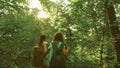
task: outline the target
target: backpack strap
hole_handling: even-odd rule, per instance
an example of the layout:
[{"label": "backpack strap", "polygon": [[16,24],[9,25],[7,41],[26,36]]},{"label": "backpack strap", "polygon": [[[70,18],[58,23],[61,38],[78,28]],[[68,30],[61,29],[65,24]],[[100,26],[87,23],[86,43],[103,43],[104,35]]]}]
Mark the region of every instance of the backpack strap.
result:
[{"label": "backpack strap", "polygon": [[48,48],[50,52],[49,53],[49,59],[48,60],[50,61],[52,57],[53,51],[53,47],[51,42]]},{"label": "backpack strap", "polygon": [[58,42],[57,48],[59,48],[61,46],[62,42]]}]

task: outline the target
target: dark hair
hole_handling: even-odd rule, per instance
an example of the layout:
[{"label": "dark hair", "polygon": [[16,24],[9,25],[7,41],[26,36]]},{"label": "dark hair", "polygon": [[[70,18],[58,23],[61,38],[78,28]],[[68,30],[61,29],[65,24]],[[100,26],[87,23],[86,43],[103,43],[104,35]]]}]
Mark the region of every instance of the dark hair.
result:
[{"label": "dark hair", "polygon": [[63,36],[61,32],[58,32],[54,35],[53,42],[58,41],[60,41],[64,43],[64,41]]},{"label": "dark hair", "polygon": [[46,38],[46,36],[45,35],[41,35],[38,43],[39,46],[42,46],[44,41]]}]

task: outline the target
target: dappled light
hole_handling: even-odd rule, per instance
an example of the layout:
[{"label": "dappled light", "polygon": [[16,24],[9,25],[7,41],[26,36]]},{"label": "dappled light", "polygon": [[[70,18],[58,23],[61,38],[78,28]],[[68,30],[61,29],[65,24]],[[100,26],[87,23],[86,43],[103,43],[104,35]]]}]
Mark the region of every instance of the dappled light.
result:
[{"label": "dappled light", "polygon": [[71,3],[67,0],[50,0],[51,2],[60,3],[70,4]]},{"label": "dappled light", "polygon": [[[41,63],[47,67],[58,62],[54,62],[55,53],[57,53],[57,57],[62,61],[65,60],[62,63],[64,67],[69,68],[120,68],[120,4],[119,6],[120,2],[119,0],[87,0],[0,0],[0,62],[0,68],[33,68],[43,66],[41,65],[37,66],[37,62],[40,63]],[[36,62],[33,62],[35,55],[33,54],[38,54],[36,61]],[[39,50],[35,53],[34,50]],[[43,36],[41,41],[40,37]],[[40,55],[43,58],[39,58]]]},{"label": "dappled light", "polygon": [[43,11],[40,11],[37,16],[39,18],[48,18],[49,16],[47,15],[49,14]]},{"label": "dappled light", "polygon": [[38,0],[29,0],[29,6],[28,4],[29,9],[34,9],[29,11],[32,11],[30,12],[34,14],[34,12],[31,12],[35,9],[34,8],[38,9],[38,11],[36,17],[38,17],[38,19],[41,18],[48,18],[49,16],[47,12],[43,10],[43,7]]}]

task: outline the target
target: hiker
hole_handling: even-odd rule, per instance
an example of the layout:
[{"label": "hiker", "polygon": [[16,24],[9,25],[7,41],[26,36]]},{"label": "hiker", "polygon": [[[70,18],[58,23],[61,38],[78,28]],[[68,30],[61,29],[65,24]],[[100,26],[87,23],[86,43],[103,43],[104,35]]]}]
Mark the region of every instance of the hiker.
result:
[{"label": "hiker", "polygon": [[48,48],[49,48],[49,59],[50,63],[49,64],[49,68],[66,68],[65,65],[65,61],[68,54],[68,50],[69,52],[68,48],[69,47],[65,44],[62,33],[60,32],[58,32],[58,34],[57,32],[53,38],[53,40],[50,44]]},{"label": "hiker", "polygon": [[48,68],[47,62],[46,64],[45,62],[47,59],[47,54],[46,56],[47,49],[47,45],[43,42],[45,42],[46,36],[45,35],[41,35],[41,36],[37,45],[37,46],[34,47],[33,58],[33,60],[34,68]]}]

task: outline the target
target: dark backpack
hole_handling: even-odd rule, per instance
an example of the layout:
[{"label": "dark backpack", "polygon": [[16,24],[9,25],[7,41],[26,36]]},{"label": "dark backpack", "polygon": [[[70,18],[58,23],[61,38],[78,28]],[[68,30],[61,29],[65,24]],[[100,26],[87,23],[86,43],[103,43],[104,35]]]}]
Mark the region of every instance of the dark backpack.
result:
[{"label": "dark backpack", "polygon": [[[51,43],[50,51],[53,50],[52,54],[53,55],[49,57],[51,57],[50,62],[50,68],[53,68],[54,68],[54,65],[62,65],[60,64],[65,65],[65,57],[62,52],[62,51],[64,44],[65,43],[59,42],[56,43]],[[53,66],[53,67],[52,67],[52,66]]]},{"label": "dark backpack", "polygon": [[39,47],[40,46],[38,46],[34,47],[34,49],[33,60],[34,66],[42,66],[40,65],[44,66],[44,61],[46,54],[44,51],[44,50],[43,46]]}]

